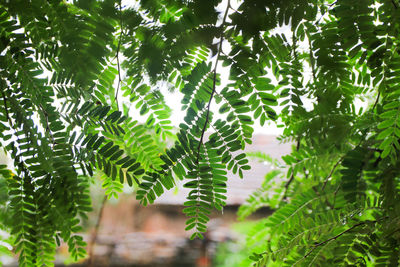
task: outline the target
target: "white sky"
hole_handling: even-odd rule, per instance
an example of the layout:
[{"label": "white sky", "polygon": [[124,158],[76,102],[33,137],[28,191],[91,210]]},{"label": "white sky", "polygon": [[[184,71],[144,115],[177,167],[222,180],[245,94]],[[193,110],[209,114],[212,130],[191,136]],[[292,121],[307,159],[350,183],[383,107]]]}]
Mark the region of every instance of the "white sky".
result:
[{"label": "white sky", "polygon": [[[171,119],[174,126],[178,126],[183,120],[185,113],[181,111],[181,100],[183,95],[179,92],[171,93],[166,90],[163,90],[167,104],[173,109]],[[253,126],[255,134],[260,134],[279,135],[283,133],[283,128],[278,128],[275,122],[268,120],[262,127],[257,120]],[[229,67],[223,67],[219,62],[218,71],[221,76],[221,85],[217,87],[217,93],[228,83],[229,71]],[[288,41],[290,42],[292,34],[290,26],[284,26],[276,29],[273,33],[284,33]],[[211,105],[211,110],[214,114],[214,121],[222,116],[218,114],[218,110],[223,101],[219,106],[213,101]],[[303,97],[301,98],[306,110],[311,110],[313,105],[313,100]],[[357,110],[368,105],[368,101],[366,100],[355,99],[355,105]],[[304,66],[303,75],[304,81],[308,81],[311,76],[311,68],[307,66]],[[220,13],[221,21],[227,4],[227,0],[223,0],[217,9]],[[222,50],[228,55],[230,48],[229,42],[224,42]],[[299,49],[308,49],[308,41],[306,39],[299,44]],[[231,6],[236,10],[239,6],[240,0],[231,0]],[[278,84],[275,77],[272,73],[266,76],[271,79],[273,84]],[[280,106],[272,107],[279,114],[282,108]],[[215,58],[212,58],[213,62],[215,62]],[[219,40],[215,40],[217,43]]]},{"label": "white sky", "polygon": [[[176,90],[174,93],[169,92],[166,88],[161,88],[161,90],[165,96],[165,100],[168,106],[172,109],[171,120],[173,126],[178,127],[180,123],[182,123],[185,116],[187,111],[182,111],[182,106],[181,101],[184,95]],[[260,126],[259,121],[255,122],[253,126],[255,134],[270,134],[277,135],[282,134],[284,128],[278,128],[275,123],[267,120],[264,126]],[[228,77],[229,75],[229,68],[223,67],[219,61],[218,72],[220,75],[221,81],[221,85],[217,87],[216,91],[219,92],[229,81]],[[218,105],[213,101],[211,105],[211,110],[214,114],[214,120],[219,118],[223,118],[227,115],[222,116],[218,113],[218,109],[223,103],[223,102]],[[147,117],[141,117],[138,110],[131,110],[130,113],[134,118],[141,122],[145,122]],[[227,0],[223,0],[217,9],[220,13],[220,17],[221,21],[227,4]],[[229,42],[223,42],[223,51],[228,55],[230,48]],[[236,10],[239,6],[240,0],[231,0],[231,6]],[[122,5],[133,6],[130,1],[126,0],[127,1],[122,1]],[[275,77],[272,75],[268,75],[269,78],[274,81]],[[277,112],[282,108],[278,107],[273,107]],[[211,60],[215,63],[215,57]],[[215,40],[216,43],[220,40]]]},{"label": "white sky", "polygon": [[[176,90],[174,93],[168,92],[167,88],[160,88],[164,95],[167,104],[172,110],[171,119],[173,126],[178,127],[181,122],[182,122],[186,112],[181,110],[181,102],[183,94]],[[278,128],[275,123],[268,119],[262,127],[257,120],[253,126],[255,134],[260,134],[279,135],[283,133],[283,128]],[[221,76],[221,85],[217,87],[216,91],[218,92],[228,83],[229,71],[229,67],[222,67],[221,63],[220,61],[218,68],[218,72]],[[289,26],[285,26],[275,29],[273,33],[284,33],[288,41],[290,42],[292,35],[292,33]],[[218,109],[223,103],[217,105],[214,100],[211,105],[211,110],[214,114],[214,120],[226,117],[218,114]],[[227,0],[223,0],[217,9],[220,13],[220,19],[221,21],[227,4]],[[302,96],[303,103],[306,110],[312,110],[313,101]],[[141,117],[138,110],[130,110],[133,117],[141,122],[145,122],[147,117]],[[309,80],[311,75],[311,67],[304,66],[303,75],[305,81]],[[355,105],[358,109],[367,105],[367,102],[356,98]],[[229,42],[223,42],[223,51],[228,55],[230,48]],[[231,6],[236,10],[239,6],[240,0],[231,0]],[[300,49],[308,49],[307,39],[300,43]],[[266,76],[271,79],[273,84],[277,84],[278,80],[271,74]],[[272,107],[279,114],[282,108],[280,106]],[[122,1],[123,5],[132,6],[132,2],[127,1]],[[211,60],[215,63],[215,57]],[[214,42],[218,42],[217,38]]]}]

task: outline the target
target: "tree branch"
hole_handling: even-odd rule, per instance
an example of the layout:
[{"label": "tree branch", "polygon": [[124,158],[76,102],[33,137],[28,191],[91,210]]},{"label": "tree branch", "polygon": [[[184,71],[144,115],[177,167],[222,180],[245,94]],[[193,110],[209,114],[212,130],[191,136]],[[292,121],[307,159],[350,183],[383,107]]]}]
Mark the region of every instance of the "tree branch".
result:
[{"label": "tree branch", "polygon": [[380,92],[378,92],[378,94],[374,104],[372,108],[372,113],[373,111],[377,105],[379,101],[380,97]]},{"label": "tree branch", "polygon": [[219,44],[218,51],[213,72],[213,86],[209,101],[208,102],[207,108],[206,119],[204,124],[199,142],[197,149],[197,162],[199,162],[200,149],[203,142],[204,136],[207,126],[209,122],[209,117],[211,102],[215,93],[216,89],[217,68],[219,59],[221,53],[223,40],[223,27],[225,24],[229,9],[230,9],[230,0],[228,0],[227,7],[225,11],[225,12],[221,26],[222,30],[221,32]]},{"label": "tree branch", "polygon": [[[342,162],[346,155],[343,155],[343,156],[339,158],[339,159],[333,167],[328,175],[325,179],[322,189],[322,191],[324,190],[329,179],[333,174],[335,170],[341,162]],[[362,143],[364,141],[363,137],[355,147],[359,147]],[[337,193],[338,189],[337,189],[335,194]],[[364,136],[365,138],[365,133]]]},{"label": "tree branch", "polygon": [[51,139],[52,145],[54,149],[54,147],[55,143],[56,144],[54,136],[50,128],[49,121],[49,116],[47,112],[42,105],[43,104],[39,104],[39,107],[41,111],[42,112],[45,119],[46,125],[46,133],[48,133]]},{"label": "tree branch", "polygon": [[[326,13],[322,13],[324,14],[321,14],[320,18],[316,21],[317,22],[313,24],[315,25],[318,25],[323,17],[324,17]],[[326,6],[328,6],[328,10],[326,11],[328,11],[334,6],[337,4],[337,1],[334,2],[330,4]]]},{"label": "tree branch", "polygon": [[324,183],[322,187],[322,191],[324,191],[325,188],[329,179],[333,174],[338,165],[341,163],[344,158],[344,156],[342,156],[336,163],[331,170],[327,177],[325,178]]},{"label": "tree branch", "polygon": [[297,41],[294,29],[292,32],[292,49],[293,55],[295,60],[298,61],[298,57],[296,49]]},{"label": "tree branch", "polygon": [[120,24],[120,34],[117,48],[116,55],[117,64],[118,72],[118,82],[117,89],[115,95],[115,100],[117,104],[117,108],[118,106],[118,95],[120,87],[121,81],[122,81],[121,76],[121,71],[120,67],[119,54],[122,40],[123,30],[122,17],[122,13],[121,0],[119,2]]},{"label": "tree branch", "polygon": [[[288,189],[291,183],[293,182],[294,178],[294,173],[292,170],[292,173],[289,179],[285,184],[284,189],[284,193],[282,197],[281,202],[287,199],[287,195]],[[297,140],[296,151],[299,151],[300,147],[300,137],[298,141]]]},{"label": "tree branch", "polygon": [[394,0],[391,0],[392,3],[396,10],[398,7],[395,2]]},{"label": "tree branch", "polygon": [[311,67],[313,82],[314,86],[315,84],[315,83],[317,80],[315,66],[314,67],[315,62],[312,50],[312,46],[309,34],[307,37],[308,41],[309,49],[309,58]]},{"label": "tree branch", "polygon": [[2,95],[4,104],[5,114],[10,125],[11,128],[13,124],[8,112],[7,99],[3,90],[1,91]]},{"label": "tree branch", "polygon": [[304,259],[308,257],[317,247],[322,246],[327,243],[333,240],[335,240],[341,236],[349,232],[355,228],[366,224],[368,222],[361,222],[356,224],[344,231],[335,236],[332,237],[326,240],[319,243],[314,244],[312,248],[303,258]]},{"label": "tree branch", "polygon": [[384,216],[384,217],[378,219],[374,221],[366,221],[360,222],[356,224],[344,231],[330,238],[318,243],[314,244],[313,247],[303,258],[304,259],[310,255],[317,247],[322,246],[329,242],[333,240],[335,240],[341,236],[347,233],[360,226],[362,226],[368,223],[376,223],[380,221],[384,220],[388,218],[388,216]]}]

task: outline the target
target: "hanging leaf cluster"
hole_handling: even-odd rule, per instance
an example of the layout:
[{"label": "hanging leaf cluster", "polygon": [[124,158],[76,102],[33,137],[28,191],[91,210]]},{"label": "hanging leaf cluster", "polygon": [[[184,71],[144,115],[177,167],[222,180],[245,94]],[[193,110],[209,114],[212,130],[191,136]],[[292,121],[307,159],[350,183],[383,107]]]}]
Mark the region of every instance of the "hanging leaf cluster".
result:
[{"label": "hanging leaf cluster", "polygon": [[[243,218],[264,205],[277,209],[272,216],[260,222],[254,235],[249,234],[249,245],[254,251],[250,258],[256,266],[399,265],[399,219],[400,57],[400,3],[396,0],[333,1],[329,0],[250,1],[210,0],[143,0],[132,3],[114,0],[34,1],[0,0],[0,145],[13,160],[13,168],[1,166],[0,173],[7,200],[0,203],[7,211],[1,227],[10,233],[21,266],[53,265],[55,250],[62,240],[68,244],[71,255],[76,259],[85,257],[85,243],[79,234],[90,207],[89,185],[94,172],[101,173],[106,195],[117,197],[124,184],[136,188],[136,198],[145,206],[181,181],[189,191],[183,212],[188,217],[186,229],[195,237],[203,237],[212,209],[222,210],[226,201],[228,171],[241,176],[250,169],[249,160],[243,150],[252,140],[254,128],[275,123],[284,130],[280,140],[295,143],[292,153],[283,157],[283,163],[272,162],[281,168],[267,175],[265,182],[239,211]],[[175,128],[171,118],[171,109],[165,100],[166,88],[181,98],[183,121]]]}]

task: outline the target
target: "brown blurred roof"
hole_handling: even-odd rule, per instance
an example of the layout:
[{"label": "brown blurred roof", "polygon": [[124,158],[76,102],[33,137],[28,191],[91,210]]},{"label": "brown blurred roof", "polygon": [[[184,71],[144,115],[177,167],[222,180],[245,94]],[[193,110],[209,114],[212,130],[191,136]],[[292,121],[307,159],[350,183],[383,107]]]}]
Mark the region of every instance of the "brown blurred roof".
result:
[{"label": "brown blurred roof", "polygon": [[[251,170],[244,172],[244,178],[240,179],[238,175],[228,173],[227,191],[227,205],[238,205],[243,203],[248,196],[262,184],[265,174],[272,169],[268,166],[257,160],[249,159],[249,165],[251,166]],[[245,152],[257,152],[257,151],[265,153],[275,159],[279,159],[284,155],[290,153],[291,149],[291,144],[287,143],[283,144],[276,140],[277,136],[273,135],[260,135],[253,135],[253,143],[246,146]],[[154,202],[156,204],[182,205],[186,201],[186,197],[190,190],[181,186],[177,189],[172,189],[166,192]],[[181,185],[185,182],[184,180]]]}]

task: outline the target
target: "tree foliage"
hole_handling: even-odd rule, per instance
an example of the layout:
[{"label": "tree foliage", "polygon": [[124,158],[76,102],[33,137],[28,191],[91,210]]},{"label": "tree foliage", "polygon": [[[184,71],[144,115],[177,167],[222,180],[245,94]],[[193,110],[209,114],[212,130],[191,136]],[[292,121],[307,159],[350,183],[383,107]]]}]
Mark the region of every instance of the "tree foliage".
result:
[{"label": "tree foliage", "polygon": [[[231,171],[241,177],[249,168],[247,156],[241,151],[251,142],[255,123],[265,125],[266,121],[273,121],[285,128],[280,139],[296,143],[292,153],[284,157],[285,168],[267,175],[266,182],[240,210],[242,218],[264,205],[274,207],[277,212],[260,223],[248,240],[255,251],[251,258],[256,266],[311,265],[399,265],[399,218],[400,58],[400,3],[396,0],[312,0],[266,1],[176,0],[142,0],[129,5],[117,0],[32,1],[2,0],[0,4],[0,83],[1,87],[0,130],[1,144],[14,160],[14,171],[1,166],[1,174],[7,182],[8,201],[1,203],[7,210],[2,227],[12,234],[21,266],[52,265],[56,245],[67,241],[72,257],[85,257],[85,244],[79,234],[81,221],[91,208],[88,185],[94,170],[104,173],[106,194],[116,196],[124,183],[137,187],[136,197],[144,205],[151,203],[166,190],[175,186],[177,180],[184,180],[190,191],[183,211],[188,217],[186,229],[192,231],[192,237],[202,237],[212,209],[222,209],[225,204],[227,172]],[[164,85],[183,94],[181,101],[185,118],[175,133],[162,89]],[[177,141],[167,149],[159,150],[157,143],[171,136]],[[130,109],[137,109],[146,122],[139,123]],[[229,71],[228,83],[220,78],[223,71]],[[362,99],[366,105],[361,109],[354,103]]]}]

